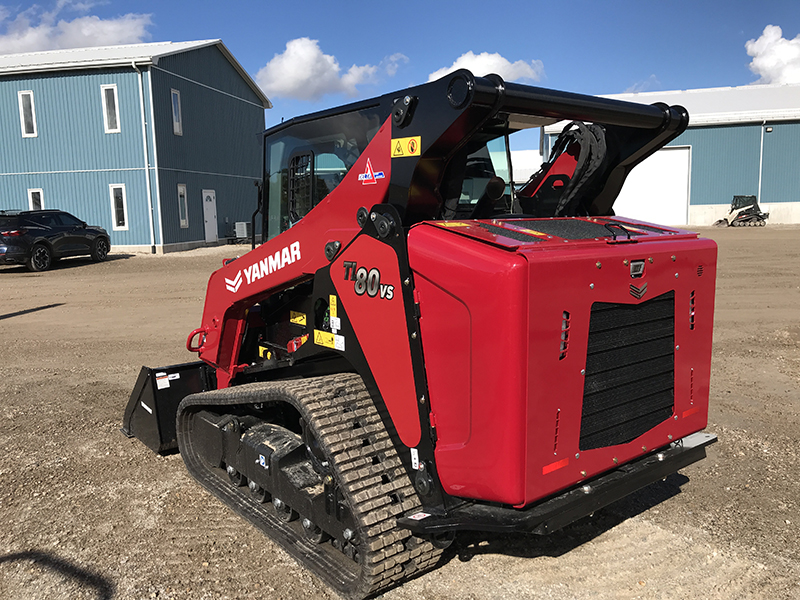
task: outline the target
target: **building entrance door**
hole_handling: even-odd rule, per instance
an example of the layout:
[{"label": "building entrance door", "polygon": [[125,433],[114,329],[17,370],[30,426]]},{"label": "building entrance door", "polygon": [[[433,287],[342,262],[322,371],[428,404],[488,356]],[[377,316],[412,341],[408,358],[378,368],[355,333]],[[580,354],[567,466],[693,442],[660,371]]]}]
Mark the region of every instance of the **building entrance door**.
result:
[{"label": "building entrance door", "polygon": [[203,202],[204,225],[205,231],[205,241],[208,243],[214,243],[218,241],[218,228],[217,221],[216,198],[215,190],[202,190]]}]

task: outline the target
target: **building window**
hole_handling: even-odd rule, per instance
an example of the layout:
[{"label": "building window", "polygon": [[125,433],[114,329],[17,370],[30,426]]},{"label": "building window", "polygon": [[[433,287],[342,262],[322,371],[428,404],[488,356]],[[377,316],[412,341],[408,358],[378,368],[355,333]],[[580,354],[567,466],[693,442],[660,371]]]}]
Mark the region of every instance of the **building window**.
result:
[{"label": "building window", "polygon": [[125,184],[110,184],[109,188],[112,216],[113,230],[117,231],[122,230],[128,230],[128,220],[126,196]]},{"label": "building window", "polygon": [[38,137],[37,129],[35,108],[33,91],[18,91],[18,97],[20,114],[21,128],[23,137]]},{"label": "building window", "polygon": [[29,210],[40,210],[44,209],[43,196],[43,189],[28,189]]},{"label": "building window", "polygon": [[119,119],[118,101],[117,88],[116,84],[101,85],[102,104],[103,108],[105,133],[118,133],[121,131]]},{"label": "building window", "polygon": [[180,225],[181,228],[189,228],[188,215],[187,194],[186,185],[184,184],[178,184],[178,205]]},{"label": "building window", "polygon": [[173,133],[176,135],[182,136],[182,116],[180,94],[179,90],[172,89],[171,92],[172,116],[173,120]]}]

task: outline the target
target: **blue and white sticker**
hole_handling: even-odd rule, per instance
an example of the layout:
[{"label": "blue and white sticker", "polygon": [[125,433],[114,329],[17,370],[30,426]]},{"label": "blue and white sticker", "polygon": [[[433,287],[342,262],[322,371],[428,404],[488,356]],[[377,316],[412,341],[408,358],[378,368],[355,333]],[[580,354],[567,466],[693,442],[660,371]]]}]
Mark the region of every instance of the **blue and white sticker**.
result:
[{"label": "blue and white sticker", "polygon": [[374,171],[370,159],[368,158],[366,163],[366,167],[365,172],[358,175],[358,180],[364,185],[372,184],[376,184],[378,179],[384,179],[385,175],[384,171]]}]

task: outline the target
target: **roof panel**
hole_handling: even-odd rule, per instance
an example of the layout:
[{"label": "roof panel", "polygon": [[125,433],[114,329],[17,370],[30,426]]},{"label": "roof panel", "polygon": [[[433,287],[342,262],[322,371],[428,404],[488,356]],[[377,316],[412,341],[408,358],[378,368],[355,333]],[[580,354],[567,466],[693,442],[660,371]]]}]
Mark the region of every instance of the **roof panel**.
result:
[{"label": "roof panel", "polygon": [[188,42],[161,42],[99,47],[75,48],[4,55],[0,56],[0,74],[20,73],[25,72],[115,66],[121,64],[143,64],[157,63],[159,57],[220,43],[220,39]]},{"label": "roof panel", "polygon": [[0,76],[5,75],[85,69],[156,65],[161,57],[211,46],[217,46],[254,91],[259,95],[265,108],[272,108],[268,98],[220,40],[215,39],[184,42],[159,42],[112,46],[65,49],[4,55],[0,55]]},{"label": "roof panel", "polygon": [[800,85],[792,84],[782,85],[753,85],[730,87],[654,92],[628,93],[604,96],[610,98],[650,104],[657,102],[664,102],[671,105],[683,105],[690,113],[690,126],[730,123],[738,123],[800,119]]}]

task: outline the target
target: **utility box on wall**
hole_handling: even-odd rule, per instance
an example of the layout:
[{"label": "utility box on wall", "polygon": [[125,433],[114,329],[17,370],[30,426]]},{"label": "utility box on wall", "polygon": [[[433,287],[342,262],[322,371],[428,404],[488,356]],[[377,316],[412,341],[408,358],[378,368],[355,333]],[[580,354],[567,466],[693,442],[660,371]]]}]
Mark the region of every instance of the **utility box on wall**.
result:
[{"label": "utility box on wall", "polygon": [[249,222],[235,222],[235,237],[238,239],[252,239],[252,224]]}]

